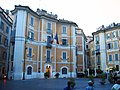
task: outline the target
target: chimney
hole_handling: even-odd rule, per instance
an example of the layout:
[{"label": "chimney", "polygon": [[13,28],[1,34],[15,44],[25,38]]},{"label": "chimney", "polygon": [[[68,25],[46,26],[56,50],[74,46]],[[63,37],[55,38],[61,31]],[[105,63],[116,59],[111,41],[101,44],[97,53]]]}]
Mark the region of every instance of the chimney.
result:
[{"label": "chimney", "polygon": [[10,10],[6,9],[6,14],[9,15],[9,11]]}]

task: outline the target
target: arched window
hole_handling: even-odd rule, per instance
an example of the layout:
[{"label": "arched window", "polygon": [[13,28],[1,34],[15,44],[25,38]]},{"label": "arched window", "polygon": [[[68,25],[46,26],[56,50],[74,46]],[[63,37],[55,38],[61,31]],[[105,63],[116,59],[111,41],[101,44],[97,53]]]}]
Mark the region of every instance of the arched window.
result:
[{"label": "arched window", "polygon": [[32,73],[32,67],[30,65],[27,69],[27,75],[31,75]]},{"label": "arched window", "polygon": [[67,68],[62,68],[62,74],[67,74]]}]

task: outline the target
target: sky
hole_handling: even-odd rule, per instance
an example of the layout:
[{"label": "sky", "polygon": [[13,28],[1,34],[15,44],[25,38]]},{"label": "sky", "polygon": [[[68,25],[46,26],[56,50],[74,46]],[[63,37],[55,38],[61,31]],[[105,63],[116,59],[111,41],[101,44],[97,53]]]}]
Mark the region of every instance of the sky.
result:
[{"label": "sky", "polygon": [[7,9],[12,10],[16,7],[13,6],[18,5],[29,6],[32,10],[36,11],[37,9],[38,8],[46,10],[50,13],[51,12],[58,15],[58,19],[63,19],[75,22],[78,26],[79,28],[83,29],[84,32],[86,36],[92,36],[92,33],[95,32],[97,28],[103,25],[107,26],[112,23],[114,22],[116,23],[120,23],[120,0],[0,0],[0,5],[2,8],[6,10]]}]

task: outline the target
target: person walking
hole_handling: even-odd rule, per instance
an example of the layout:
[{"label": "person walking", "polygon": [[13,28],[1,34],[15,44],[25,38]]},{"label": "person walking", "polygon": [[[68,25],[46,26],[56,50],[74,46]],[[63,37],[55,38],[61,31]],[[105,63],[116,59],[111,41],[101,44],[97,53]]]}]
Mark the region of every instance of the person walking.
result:
[{"label": "person walking", "polygon": [[69,80],[67,83],[67,87],[64,88],[64,90],[73,90],[71,86],[71,82]]},{"label": "person walking", "polygon": [[88,87],[87,85],[86,90],[94,90],[93,87],[93,82],[92,81],[88,81]]},{"label": "person walking", "polygon": [[120,79],[118,80],[117,80],[116,84],[113,85],[111,89],[112,90],[120,90]]}]

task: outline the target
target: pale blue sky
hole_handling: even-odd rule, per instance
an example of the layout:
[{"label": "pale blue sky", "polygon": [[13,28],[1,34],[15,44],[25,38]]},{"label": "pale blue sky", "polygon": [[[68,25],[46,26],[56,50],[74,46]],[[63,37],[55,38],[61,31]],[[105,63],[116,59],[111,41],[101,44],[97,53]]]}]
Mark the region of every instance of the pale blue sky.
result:
[{"label": "pale blue sky", "polygon": [[96,27],[97,28],[102,25],[108,25],[112,23],[113,22],[120,23],[120,0],[0,0],[0,6],[5,9],[9,9],[12,10],[14,9],[14,5],[24,5],[28,6],[35,11],[36,11],[37,8],[44,9],[48,11],[49,12],[53,12],[51,13],[56,14],[58,15],[58,19],[63,19],[63,18],[67,20],[72,21],[78,24],[79,27],[83,29],[83,30],[87,37],[87,35],[91,35],[91,33],[96,31]]}]

